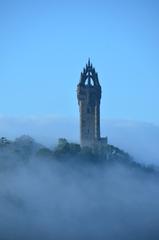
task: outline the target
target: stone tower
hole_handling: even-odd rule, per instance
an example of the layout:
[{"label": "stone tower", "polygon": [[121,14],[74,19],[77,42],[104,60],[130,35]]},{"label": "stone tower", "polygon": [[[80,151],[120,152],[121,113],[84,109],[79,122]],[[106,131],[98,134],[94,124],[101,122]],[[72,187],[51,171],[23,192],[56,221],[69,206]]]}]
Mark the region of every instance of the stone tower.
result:
[{"label": "stone tower", "polygon": [[79,107],[80,115],[80,139],[81,147],[87,146],[92,148],[99,143],[101,139],[100,134],[100,109],[101,91],[101,87],[99,83],[97,71],[96,73],[95,69],[90,62],[89,58],[88,62],[83,70],[83,72],[81,72],[80,81],[77,87],[77,95]]}]

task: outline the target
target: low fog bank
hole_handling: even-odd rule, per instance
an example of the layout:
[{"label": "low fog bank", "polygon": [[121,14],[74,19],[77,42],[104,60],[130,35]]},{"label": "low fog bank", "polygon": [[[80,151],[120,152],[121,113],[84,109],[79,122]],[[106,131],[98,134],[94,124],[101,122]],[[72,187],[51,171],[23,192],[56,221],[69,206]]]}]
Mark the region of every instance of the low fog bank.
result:
[{"label": "low fog bank", "polygon": [[[120,120],[102,120],[101,126],[102,130],[102,136],[108,136],[109,143],[114,145],[126,151],[136,159],[134,160],[149,164],[159,165],[159,153],[158,149],[159,135],[159,127],[149,123],[136,122],[132,121]],[[63,137],[69,140],[77,142],[79,141],[79,119],[64,119],[56,117],[51,116],[47,117],[13,117],[6,117],[0,116],[0,132],[2,136],[13,139],[19,136],[24,134],[29,135],[41,143],[48,146],[52,146],[56,143],[58,138]]]},{"label": "low fog bank", "polygon": [[[121,240],[158,240],[159,238],[159,177],[157,173],[141,171],[140,169],[133,168],[117,163],[111,165],[84,163],[68,161],[59,162],[34,158],[26,163],[19,162],[15,165],[10,164],[7,168],[0,170],[0,180],[1,184],[0,193],[0,239],[12,240],[27,239],[49,240],[54,239],[72,239],[103,240],[107,239],[112,240],[116,239]],[[16,161],[16,159],[11,159],[11,161]]]},{"label": "low fog bank", "polygon": [[[30,157],[28,161],[15,158],[16,154],[11,154],[5,159],[3,150],[0,156],[0,180],[1,184],[0,193],[0,239],[4,240],[35,239],[42,240],[63,239],[112,240],[118,239],[119,240],[159,240],[159,173],[154,171],[147,170],[117,161],[108,164],[102,163],[102,164],[80,161],[76,159],[57,161],[52,158],[46,159],[35,157]],[[131,154],[137,162],[142,162],[145,164],[153,164],[157,168],[159,156],[157,145],[159,141],[159,128],[150,124],[125,121],[104,121],[102,123],[102,136],[107,135],[109,139],[109,143],[115,145]],[[78,141],[78,121],[54,118],[12,118],[0,117],[0,128],[1,136],[14,139],[16,137],[25,134],[30,135],[41,143],[45,145],[53,147],[59,137],[64,137],[70,140]],[[44,147],[41,145],[34,145],[38,148]],[[17,153],[23,157],[23,151]],[[13,149],[11,143],[10,149],[9,154]]]},{"label": "low fog bank", "polygon": [[158,146],[159,140],[159,126],[150,123],[138,122],[122,120],[113,120],[109,121],[103,121],[102,124],[102,132],[106,132],[108,136],[109,140],[109,142],[123,149],[133,156],[135,160],[146,164],[159,165],[159,150]]}]

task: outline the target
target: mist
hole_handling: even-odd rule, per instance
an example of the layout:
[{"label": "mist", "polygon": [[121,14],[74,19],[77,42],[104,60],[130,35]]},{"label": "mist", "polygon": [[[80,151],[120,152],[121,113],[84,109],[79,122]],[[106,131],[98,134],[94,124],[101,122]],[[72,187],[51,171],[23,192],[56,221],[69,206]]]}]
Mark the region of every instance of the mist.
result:
[{"label": "mist", "polygon": [[[0,194],[0,238],[3,239],[63,239],[126,239],[159,239],[159,234],[158,226],[159,218],[159,176],[157,172],[146,172],[139,169],[134,169],[124,165],[116,163],[111,165],[86,163],[71,161],[58,162],[54,160],[43,160],[37,159],[32,159],[27,163],[18,163],[13,166],[12,164],[5,169],[0,170],[0,179],[1,183]],[[15,162],[15,159],[10,160]]]},{"label": "mist", "polygon": [[[7,160],[0,158],[0,180],[1,184],[0,193],[0,239],[8,240],[31,239],[47,240],[54,239],[82,239],[136,240],[159,240],[159,191],[158,154],[154,147],[159,136],[157,130],[158,128],[150,124],[145,124],[123,121],[110,121],[107,125],[107,131],[110,143],[112,143],[135,155],[135,161],[143,163],[145,166],[153,164],[155,169],[154,171],[145,170],[141,168],[133,168],[126,164],[117,162],[112,164],[83,162],[76,159],[68,159],[61,161],[32,157],[26,162],[20,161],[11,157],[4,166],[3,164]],[[9,128],[10,124],[13,123],[13,119],[8,119],[9,124],[4,121],[5,125],[4,132],[9,133],[4,136],[14,138],[14,134],[19,136],[22,132],[32,136],[48,146],[52,146],[56,143],[58,129],[60,135],[76,141],[78,133],[71,131],[72,121],[63,121],[59,122],[51,119],[44,119],[39,122],[35,119],[30,120],[26,119],[21,120],[14,119],[14,130]],[[148,137],[155,141],[147,143]],[[61,128],[58,128],[56,123],[63,124]],[[52,125],[53,130],[49,131]],[[102,122],[102,128],[104,129],[104,125]]]},{"label": "mist", "polygon": [[[158,149],[159,135],[159,126],[151,123],[124,120],[112,119],[103,119],[101,122],[101,132],[103,137],[107,136],[109,143],[119,147],[127,152],[135,158],[135,160],[146,164],[159,165],[159,153]],[[13,139],[24,134],[32,136],[37,141],[52,148],[57,142],[57,139],[61,137],[67,138],[69,141],[79,142],[79,120],[77,119],[65,118],[52,116],[44,117],[39,116],[23,117],[12,117],[0,116],[0,131],[1,135]]]}]

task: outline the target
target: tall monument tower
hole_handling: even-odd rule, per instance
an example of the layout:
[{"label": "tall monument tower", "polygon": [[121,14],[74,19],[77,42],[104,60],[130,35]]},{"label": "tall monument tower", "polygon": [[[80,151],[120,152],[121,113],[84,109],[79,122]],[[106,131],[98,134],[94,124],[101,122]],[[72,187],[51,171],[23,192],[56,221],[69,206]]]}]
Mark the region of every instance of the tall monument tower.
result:
[{"label": "tall monument tower", "polygon": [[99,83],[97,71],[96,73],[95,69],[90,62],[90,58],[87,63],[86,66],[81,73],[79,85],[78,83],[77,88],[77,95],[79,107],[80,115],[80,139],[81,147],[87,146],[92,148],[93,147],[98,143],[99,143],[101,139],[100,134],[100,109],[101,91],[101,87]]}]

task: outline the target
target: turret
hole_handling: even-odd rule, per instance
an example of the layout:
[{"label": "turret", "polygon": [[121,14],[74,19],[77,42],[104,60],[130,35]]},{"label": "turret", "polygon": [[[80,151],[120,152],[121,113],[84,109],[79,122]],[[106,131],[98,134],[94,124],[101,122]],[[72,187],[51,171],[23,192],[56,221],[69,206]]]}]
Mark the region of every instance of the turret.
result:
[{"label": "turret", "polygon": [[99,83],[98,76],[98,75],[95,70],[89,59],[87,64],[86,65],[86,66],[81,73],[79,84],[77,86],[77,95],[79,107],[80,115],[80,137],[81,147],[87,146],[89,147],[93,147],[100,138],[100,109],[101,91],[101,87]]}]

